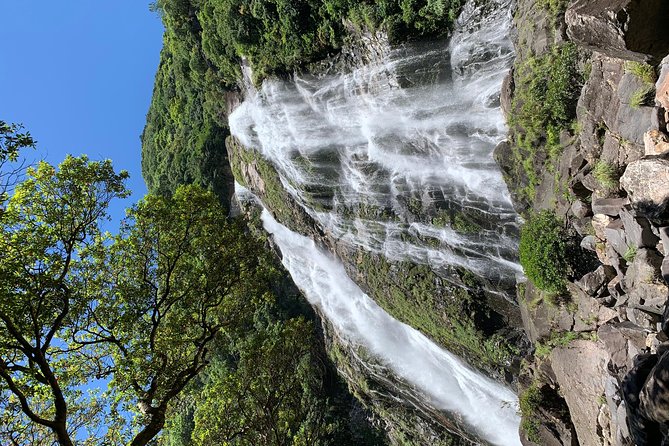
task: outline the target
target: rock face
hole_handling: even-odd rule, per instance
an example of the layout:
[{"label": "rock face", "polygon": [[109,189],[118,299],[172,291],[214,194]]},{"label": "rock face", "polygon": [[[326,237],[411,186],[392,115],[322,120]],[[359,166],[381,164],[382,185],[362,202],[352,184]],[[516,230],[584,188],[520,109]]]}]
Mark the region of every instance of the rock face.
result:
[{"label": "rock face", "polygon": [[601,403],[601,397],[605,392],[605,384],[604,379],[608,354],[599,344],[591,341],[579,340],[571,343],[568,347],[555,349],[551,354],[550,359],[557,381],[561,383],[561,388],[568,406],[578,436],[578,440],[581,445],[596,445],[601,444],[600,432],[609,428],[608,423],[604,426],[600,425],[598,417],[592,416],[599,413],[602,406],[607,410]]},{"label": "rock face", "polygon": [[613,57],[630,60],[641,61],[652,59],[661,60],[669,51],[669,36],[666,32],[666,21],[669,16],[669,3],[663,0],[578,0],[566,12],[567,33],[571,40],[585,47]]},{"label": "rock face", "polygon": [[665,211],[669,202],[669,160],[659,159],[642,159],[629,164],[620,180],[621,187],[627,192],[634,207],[641,211],[640,213],[648,215],[651,217],[657,217]]}]

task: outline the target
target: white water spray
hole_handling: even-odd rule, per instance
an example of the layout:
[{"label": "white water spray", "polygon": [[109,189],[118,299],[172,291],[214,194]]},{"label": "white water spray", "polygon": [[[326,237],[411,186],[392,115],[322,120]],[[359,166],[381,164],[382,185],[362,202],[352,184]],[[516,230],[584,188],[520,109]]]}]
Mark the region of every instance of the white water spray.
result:
[{"label": "white water spray", "polygon": [[[394,260],[407,260],[439,268],[448,265],[463,267],[487,279],[512,281],[522,271],[517,263],[517,224],[505,183],[492,157],[493,146],[504,137],[506,130],[498,99],[501,82],[513,58],[512,45],[508,38],[510,20],[507,16],[510,0],[495,0],[499,4],[485,12],[468,3],[449,41],[408,45],[389,51],[382,63],[336,76],[295,76],[292,81],[267,81],[230,115],[230,131],[246,146],[256,149],[278,169],[284,186],[325,230],[335,238]],[[474,226],[462,222],[473,219]]]},{"label": "white water spray", "polygon": [[442,349],[416,330],[394,319],[383,310],[356,285],[346,274],[342,265],[315,246],[312,240],[291,231],[277,222],[267,211],[263,209],[262,218],[265,229],[272,234],[282,253],[282,262],[312,305],[318,307],[341,336],[352,342],[363,346],[382,363],[425,395],[429,406],[455,414],[474,432],[490,443],[505,446],[520,445],[518,433],[517,397],[511,390],[473,370],[454,355]]}]

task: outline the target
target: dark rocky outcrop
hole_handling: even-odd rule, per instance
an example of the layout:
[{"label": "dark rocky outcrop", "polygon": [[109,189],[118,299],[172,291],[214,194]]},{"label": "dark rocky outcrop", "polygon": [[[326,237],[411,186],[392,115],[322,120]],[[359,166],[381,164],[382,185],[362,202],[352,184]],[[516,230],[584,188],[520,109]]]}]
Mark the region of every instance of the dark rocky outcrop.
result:
[{"label": "dark rocky outcrop", "polygon": [[669,15],[669,4],[663,0],[577,0],[566,12],[567,33],[571,40],[583,46],[615,58],[642,61],[654,58],[660,61],[669,51],[669,36],[666,32],[666,20]]}]

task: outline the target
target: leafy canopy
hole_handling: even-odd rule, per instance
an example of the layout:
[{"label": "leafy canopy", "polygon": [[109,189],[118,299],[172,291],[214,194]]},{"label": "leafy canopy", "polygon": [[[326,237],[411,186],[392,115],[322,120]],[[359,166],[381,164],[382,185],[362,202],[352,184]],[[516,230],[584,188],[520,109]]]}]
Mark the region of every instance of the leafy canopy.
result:
[{"label": "leafy canopy", "polygon": [[[148,196],[132,209],[116,237],[101,232],[99,222],[107,217],[107,207],[112,199],[129,195],[124,183],[128,173],[115,173],[110,161],[96,162],[68,156],[58,169],[44,162],[28,170],[27,179],[17,187],[1,220],[0,301],[0,436],[5,444],[51,444],[54,438],[62,445],[75,445],[75,438],[88,438],[83,444],[147,444],[163,427],[168,405],[208,362],[210,342],[222,331],[233,332],[244,320],[254,302],[238,295],[239,283],[253,283],[256,257],[244,242],[241,225],[227,219],[214,195],[194,186],[179,188],[172,197]],[[108,379],[110,392],[88,394],[85,385]],[[129,423],[128,410],[136,415]]]}]

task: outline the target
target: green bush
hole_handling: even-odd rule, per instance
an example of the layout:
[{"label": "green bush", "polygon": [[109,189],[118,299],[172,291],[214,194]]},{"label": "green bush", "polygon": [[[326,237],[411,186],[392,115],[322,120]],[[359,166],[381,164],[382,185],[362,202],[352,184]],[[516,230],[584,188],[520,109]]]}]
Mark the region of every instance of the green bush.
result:
[{"label": "green bush", "polygon": [[542,211],[531,216],[521,229],[520,246],[520,261],[528,278],[532,281],[537,288],[552,293],[559,293],[565,290],[565,283],[569,268],[567,260],[567,237],[560,220],[551,211]]}]

